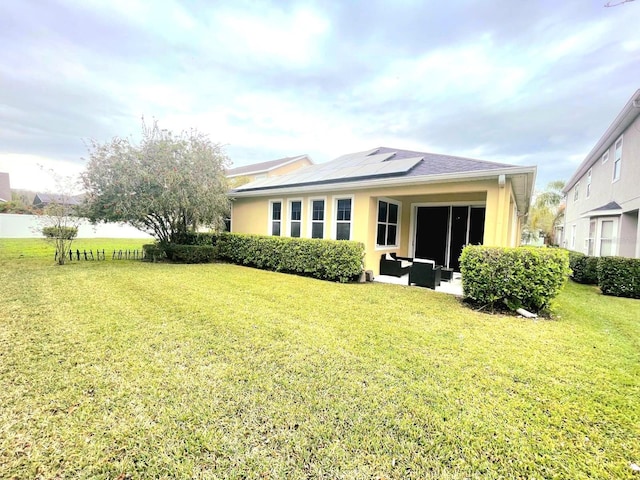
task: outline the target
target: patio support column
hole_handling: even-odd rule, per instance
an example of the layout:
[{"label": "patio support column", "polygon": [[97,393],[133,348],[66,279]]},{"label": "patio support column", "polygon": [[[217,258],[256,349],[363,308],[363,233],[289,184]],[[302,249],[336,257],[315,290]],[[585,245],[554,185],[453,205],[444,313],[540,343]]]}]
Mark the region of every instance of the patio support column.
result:
[{"label": "patio support column", "polygon": [[488,246],[508,246],[509,242],[508,236],[509,228],[509,205],[511,186],[508,180],[503,178],[497,180],[495,186],[487,191],[486,210],[485,229],[484,244]]}]

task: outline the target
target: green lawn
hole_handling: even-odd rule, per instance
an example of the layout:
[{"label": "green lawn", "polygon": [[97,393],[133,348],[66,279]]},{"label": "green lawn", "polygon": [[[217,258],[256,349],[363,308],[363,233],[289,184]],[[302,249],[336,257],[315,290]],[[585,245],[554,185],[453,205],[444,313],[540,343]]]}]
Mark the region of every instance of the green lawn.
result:
[{"label": "green lawn", "polygon": [[[373,479],[378,478],[636,478],[629,463],[640,463],[640,301],[600,296],[596,288],[569,283],[556,304],[556,320],[533,320],[475,312],[461,305],[456,298],[416,287],[370,284],[337,284],[224,264],[192,265],[153,264],[131,261],[76,262],[62,267],[54,266],[52,250],[38,240],[0,240],[0,478],[315,478]],[[106,240],[101,248],[136,248],[144,242]],[[95,248],[101,241],[77,241],[78,248]]]}]

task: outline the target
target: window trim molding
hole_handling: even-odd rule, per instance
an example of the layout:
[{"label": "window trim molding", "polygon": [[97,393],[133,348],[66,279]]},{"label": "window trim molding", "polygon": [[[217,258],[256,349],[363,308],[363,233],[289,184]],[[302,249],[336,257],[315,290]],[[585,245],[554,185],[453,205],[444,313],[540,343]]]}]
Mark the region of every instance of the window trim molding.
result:
[{"label": "window trim molding", "polygon": [[[392,199],[388,197],[376,197],[376,207],[375,211],[376,217],[375,244],[374,251],[382,251],[399,250],[401,243],[401,231],[402,209],[402,202],[397,200]],[[379,221],[378,220],[379,202],[381,201],[387,202],[387,204],[392,203],[398,206],[398,221],[396,225],[396,245],[377,245],[377,229]],[[385,223],[388,225],[388,222]]]},{"label": "window trim molding", "polygon": [[280,237],[284,236],[283,235],[283,230],[284,200],[281,198],[274,198],[269,200],[268,212],[267,225],[267,236],[274,236],[272,233],[273,211],[273,203],[280,203],[281,207],[280,224]]},{"label": "window trim molding", "polygon": [[[303,198],[287,198],[287,208],[286,227],[285,236],[293,238],[304,238],[304,205]],[[293,220],[291,218],[292,208],[291,206],[293,202],[300,202],[300,213],[301,217],[300,221],[300,237],[291,237],[291,228]]]},{"label": "window trim molding", "polygon": [[574,187],[574,191],[573,200],[574,203],[578,201],[579,199],[579,195],[580,181],[577,181]]},{"label": "window trim molding", "polygon": [[601,158],[601,163],[603,164],[607,163],[607,162],[609,158],[609,149],[607,149],[603,154]]},{"label": "window trim molding", "polygon": [[[353,241],[353,230],[355,217],[354,213],[355,209],[355,196],[352,194],[345,195],[332,195],[332,221],[331,219],[332,232],[331,239],[336,240],[337,238],[337,226],[339,221],[337,220],[338,204],[338,200],[347,200],[347,199],[351,201],[351,212],[349,223],[349,241]],[[344,221],[340,221],[340,223],[347,223]]]},{"label": "window trim molding", "polygon": [[[614,142],[614,153],[613,166],[612,179],[612,183],[619,181],[621,177],[621,169],[623,153],[623,134]],[[619,159],[616,159],[617,145],[620,141],[620,155]],[[616,164],[618,161],[618,177],[615,176],[616,172]]]},{"label": "window trim molding", "polygon": [[590,198],[591,189],[592,181],[592,168],[589,168],[588,172],[587,173],[586,180],[585,198]]},{"label": "window trim molding", "polygon": [[322,222],[323,224],[323,233],[322,240],[327,238],[327,200],[327,196],[317,196],[315,197],[308,197],[308,212],[307,231],[308,233],[307,238],[313,238],[312,233],[314,220],[313,219],[313,202],[320,200],[324,201],[324,218]]}]

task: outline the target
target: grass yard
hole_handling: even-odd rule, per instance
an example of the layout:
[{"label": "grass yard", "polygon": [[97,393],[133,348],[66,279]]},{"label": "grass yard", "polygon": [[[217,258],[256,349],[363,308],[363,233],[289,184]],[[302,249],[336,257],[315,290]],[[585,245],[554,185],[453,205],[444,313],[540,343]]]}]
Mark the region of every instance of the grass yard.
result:
[{"label": "grass yard", "polygon": [[[223,264],[193,265],[153,264],[131,261],[76,262],[62,267],[53,265],[53,250],[38,240],[0,240],[0,478],[239,478],[273,479],[342,478],[346,479],[463,478],[640,478],[629,466],[640,461],[640,301],[600,296],[595,288],[569,283],[557,303],[555,320],[533,320],[474,312],[462,306],[456,298],[421,288],[373,284],[337,284]],[[77,241],[79,249],[101,242]],[[125,241],[107,241],[123,249]],[[126,244],[140,247],[140,240]]]}]

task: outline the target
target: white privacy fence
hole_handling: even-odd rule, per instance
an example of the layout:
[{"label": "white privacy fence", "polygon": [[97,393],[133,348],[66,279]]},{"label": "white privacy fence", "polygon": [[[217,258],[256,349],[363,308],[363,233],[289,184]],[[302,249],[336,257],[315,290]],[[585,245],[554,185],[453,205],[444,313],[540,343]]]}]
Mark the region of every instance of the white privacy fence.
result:
[{"label": "white privacy fence", "polygon": [[[41,216],[33,215],[5,214],[0,214],[0,238],[44,238],[41,232],[43,225]],[[78,228],[78,238],[151,238],[150,235],[128,225],[112,223],[92,225],[86,220],[82,220]]]}]

